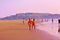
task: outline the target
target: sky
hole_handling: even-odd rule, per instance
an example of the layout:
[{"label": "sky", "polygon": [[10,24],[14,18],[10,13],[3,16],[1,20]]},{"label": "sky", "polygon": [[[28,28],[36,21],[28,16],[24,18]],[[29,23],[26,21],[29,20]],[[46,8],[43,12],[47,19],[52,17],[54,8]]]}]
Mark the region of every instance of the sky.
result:
[{"label": "sky", "polygon": [[13,15],[17,13],[24,13],[28,12],[39,13],[47,13],[56,14],[60,14],[60,0],[0,0],[0,18],[8,16]]}]

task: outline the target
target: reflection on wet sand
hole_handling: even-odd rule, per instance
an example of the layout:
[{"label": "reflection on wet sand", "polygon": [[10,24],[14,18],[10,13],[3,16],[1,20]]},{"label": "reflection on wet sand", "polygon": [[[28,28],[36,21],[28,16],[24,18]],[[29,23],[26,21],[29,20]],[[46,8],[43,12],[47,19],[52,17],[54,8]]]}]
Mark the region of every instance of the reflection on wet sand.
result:
[{"label": "reflection on wet sand", "polygon": [[50,19],[48,22],[45,21],[37,24],[37,29],[42,30],[50,34],[55,36],[60,37],[60,32],[59,34],[58,29],[60,29],[60,23],[59,25],[58,20],[54,20],[53,24]]}]

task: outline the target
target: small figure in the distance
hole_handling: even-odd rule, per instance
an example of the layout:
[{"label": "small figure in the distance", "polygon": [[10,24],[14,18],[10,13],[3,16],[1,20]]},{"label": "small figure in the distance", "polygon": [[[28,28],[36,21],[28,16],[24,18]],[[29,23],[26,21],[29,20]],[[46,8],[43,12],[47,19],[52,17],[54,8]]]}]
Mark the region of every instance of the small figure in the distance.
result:
[{"label": "small figure in the distance", "polygon": [[53,24],[53,20],[52,18],[52,22]]},{"label": "small figure in the distance", "polygon": [[58,32],[60,32],[60,19],[58,19],[58,25],[59,23]]}]

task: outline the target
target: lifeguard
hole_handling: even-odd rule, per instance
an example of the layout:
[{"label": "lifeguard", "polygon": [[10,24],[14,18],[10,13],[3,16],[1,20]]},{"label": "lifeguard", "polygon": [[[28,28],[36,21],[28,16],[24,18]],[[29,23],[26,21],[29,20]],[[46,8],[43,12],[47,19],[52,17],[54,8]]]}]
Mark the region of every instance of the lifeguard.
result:
[{"label": "lifeguard", "polygon": [[35,19],[33,19],[33,27],[35,30]]},{"label": "lifeguard", "polygon": [[29,28],[30,31],[32,27],[33,28],[35,29],[35,19],[33,19],[33,22],[30,18],[28,22]]}]

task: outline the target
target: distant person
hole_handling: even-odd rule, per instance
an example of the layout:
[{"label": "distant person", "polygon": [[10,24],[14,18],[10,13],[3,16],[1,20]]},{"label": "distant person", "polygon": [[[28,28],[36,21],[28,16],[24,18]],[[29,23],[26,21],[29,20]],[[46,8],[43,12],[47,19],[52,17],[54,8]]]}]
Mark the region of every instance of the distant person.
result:
[{"label": "distant person", "polygon": [[58,23],[60,24],[60,19],[58,19]]},{"label": "distant person", "polygon": [[53,20],[52,18],[52,22],[53,24]]},{"label": "distant person", "polygon": [[47,18],[46,20],[45,18],[45,22],[48,22]]},{"label": "distant person", "polygon": [[59,27],[58,28],[58,32],[60,32],[60,19],[58,19]]},{"label": "distant person", "polygon": [[46,19],[46,22],[48,22],[48,19]]},{"label": "distant person", "polygon": [[24,18],[23,20],[23,25],[24,23]]},{"label": "distant person", "polygon": [[40,21],[43,22],[43,19]]}]

